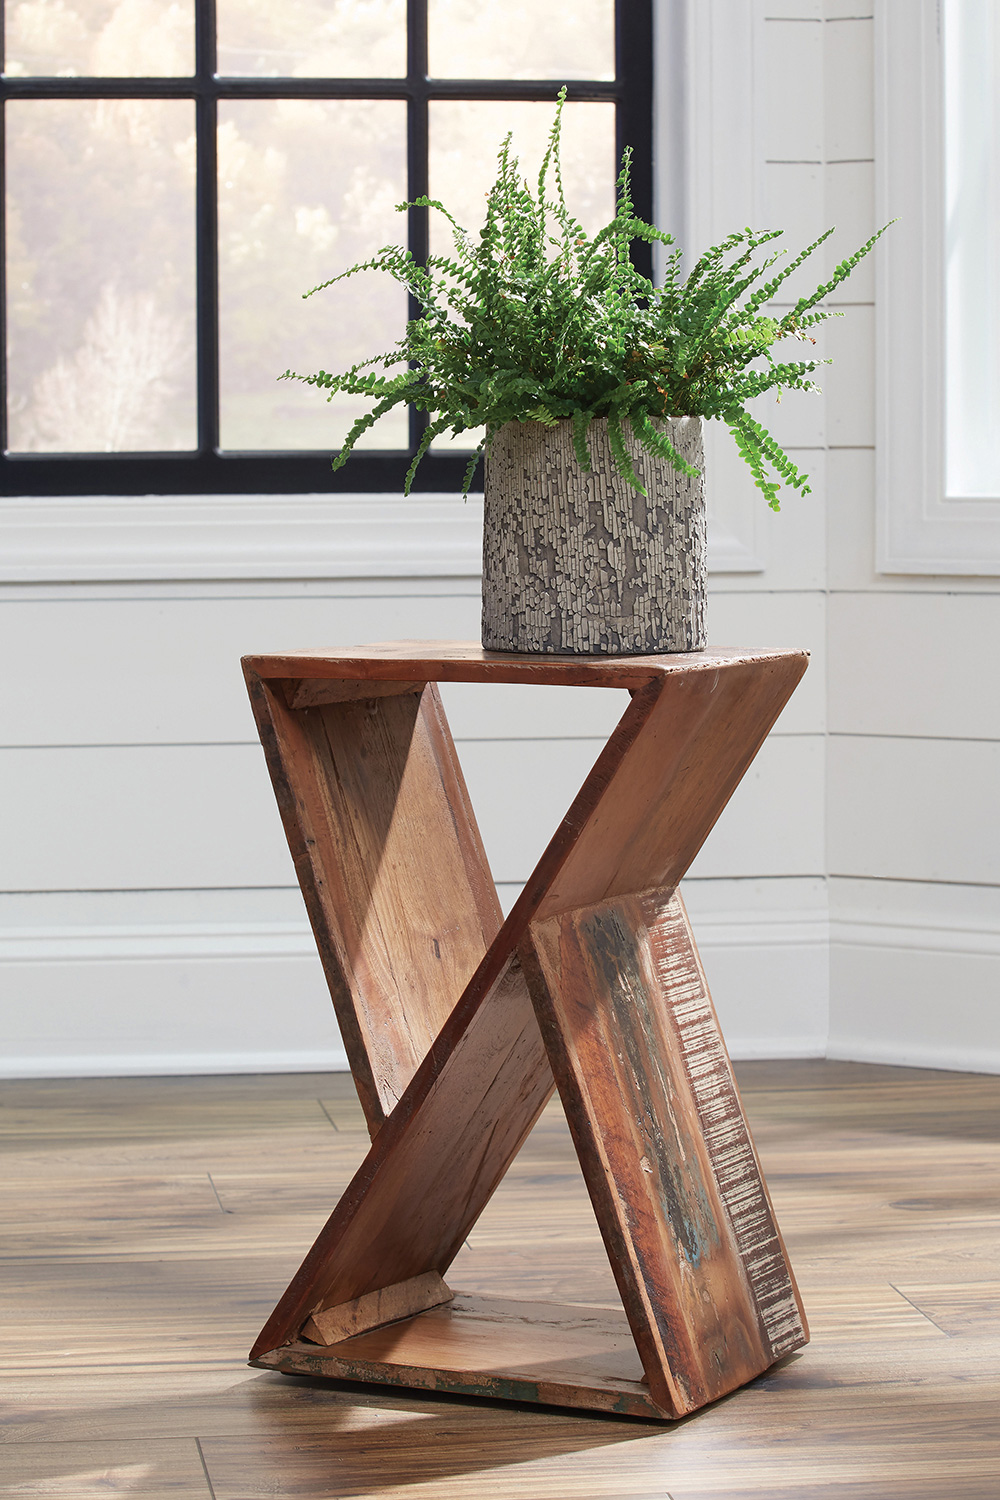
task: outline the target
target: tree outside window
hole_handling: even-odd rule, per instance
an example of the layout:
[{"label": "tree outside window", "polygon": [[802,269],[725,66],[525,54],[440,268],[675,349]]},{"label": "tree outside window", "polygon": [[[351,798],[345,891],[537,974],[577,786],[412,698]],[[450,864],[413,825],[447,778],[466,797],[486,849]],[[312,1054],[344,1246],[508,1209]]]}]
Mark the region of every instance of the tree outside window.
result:
[{"label": "tree outside window", "polygon": [[[286,369],[340,368],[396,341],[416,309],[390,281],[372,272],[304,302],[302,293],[388,243],[406,243],[418,258],[446,245],[424,209],[399,213],[396,206],[429,190],[476,230],[500,140],[509,129],[527,165],[538,160],[560,85],[569,89],[565,134],[568,196],[589,227],[611,217],[616,159],[627,142],[648,169],[651,137],[651,5],[644,0],[577,0],[540,7],[525,0],[485,8],[476,0],[174,0],[7,0],[4,11],[6,376],[5,486],[19,493],[127,493],[211,491],[397,490],[420,433],[420,414],[394,411],[373,428],[343,471],[333,475],[329,461],[361,406],[276,377]],[[465,459],[445,445],[433,450],[419,472],[425,489],[457,488]],[[639,169],[637,207],[650,211],[651,172]]]}]

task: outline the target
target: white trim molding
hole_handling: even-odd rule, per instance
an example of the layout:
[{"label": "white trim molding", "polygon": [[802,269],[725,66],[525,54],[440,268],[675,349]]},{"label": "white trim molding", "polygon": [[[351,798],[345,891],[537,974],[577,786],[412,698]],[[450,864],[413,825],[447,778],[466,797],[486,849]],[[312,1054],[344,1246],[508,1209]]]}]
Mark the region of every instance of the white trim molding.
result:
[{"label": "white trim molding", "polygon": [[481,570],[482,496],[420,495],[407,499],[385,495],[313,495],[236,495],[21,498],[0,502],[0,527],[5,539],[0,566],[1,582],[296,579],[477,576]]},{"label": "white trim molding", "polygon": [[[1000,954],[1000,916],[992,890],[970,904],[966,893],[932,886],[894,889],[892,910],[873,910],[871,903],[884,901],[883,882],[833,881],[831,919],[825,889],[795,897],[794,882],[758,882],[743,901],[731,882],[693,881],[686,887],[694,929],[730,1050],[735,1057],[821,1057],[1000,1073],[1000,1016],[996,1004]],[[8,1012],[1,1077],[36,1077],[345,1070],[346,1060],[309,927],[302,918],[248,922],[59,922],[12,925],[0,931],[0,990],[20,999]]]},{"label": "white trim molding", "polygon": [[[112,922],[15,925],[0,929],[0,991],[19,998],[7,1019],[0,1077],[107,1076],[345,1070],[347,1063],[310,930],[304,919],[254,922]],[[767,893],[745,909],[701,912],[695,927],[734,1057],[822,1056],[825,1048],[828,943],[825,914],[815,909],[766,909]]]},{"label": "white trim molding", "polygon": [[38,924],[0,929],[0,990],[18,1001],[7,1008],[0,1077],[128,1076],[346,1070],[347,1062],[311,934],[304,920],[266,922]]},{"label": "white trim molding", "polygon": [[994,887],[967,887],[836,877],[831,882],[830,960],[831,1000],[828,1056],[847,1060],[1000,1074],[1000,1010],[995,1002],[1000,984],[1000,892]]},{"label": "white trim molding", "polygon": [[21,1056],[4,1063],[0,1078],[70,1078],[210,1076],[306,1072],[342,1073],[349,1071],[346,1055],[342,1048],[296,1051],[228,1051],[82,1054],[65,1056]]},{"label": "white trim molding", "polygon": [[834,918],[831,924],[831,941],[837,945],[921,954],[957,954],[1000,958],[1000,928],[959,922],[947,925],[931,925],[915,917],[910,920],[888,920],[854,915],[844,918]]},{"label": "white trim molding", "polygon": [[260,923],[154,923],[13,927],[0,930],[0,964],[16,962],[106,963],[117,960],[184,960],[210,958],[298,957],[316,961],[316,949],[308,924],[300,921]]},{"label": "white trim molding", "polygon": [[876,344],[877,348],[876,482],[877,498],[876,567],[884,574],[1000,575],[1000,498],[965,499],[945,495],[944,439],[945,435],[943,81],[938,0],[877,0],[875,13],[876,207],[878,223],[898,220],[877,248]]},{"label": "white trim molding", "polygon": [[[482,495],[421,495],[408,498],[379,495],[258,495],[17,498],[0,501],[0,583],[110,583],[242,580],[385,578],[477,578],[481,575],[483,508]],[[746,515],[733,513],[732,502],[709,518],[708,567],[714,573],[755,572],[762,568],[753,539],[756,507]]]}]

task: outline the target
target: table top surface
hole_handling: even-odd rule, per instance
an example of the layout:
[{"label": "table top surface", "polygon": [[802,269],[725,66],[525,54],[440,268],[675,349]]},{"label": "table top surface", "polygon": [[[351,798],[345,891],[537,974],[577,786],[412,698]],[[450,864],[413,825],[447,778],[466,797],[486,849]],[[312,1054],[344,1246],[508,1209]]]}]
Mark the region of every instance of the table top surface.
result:
[{"label": "table top surface", "polygon": [[473,682],[509,682],[639,688],[666,676],[714,672],[736,666],[809,658],[809,652],[799,648],[759,649],[719,648],[697,652],[642,656],[582,656],[491,652],[472,642],[440,641],[396,641],[353,647],[332,651],[302,649],[271,654],[252,654],[242,658],[245,669],[261,678],[394,682],[460,681]]}]

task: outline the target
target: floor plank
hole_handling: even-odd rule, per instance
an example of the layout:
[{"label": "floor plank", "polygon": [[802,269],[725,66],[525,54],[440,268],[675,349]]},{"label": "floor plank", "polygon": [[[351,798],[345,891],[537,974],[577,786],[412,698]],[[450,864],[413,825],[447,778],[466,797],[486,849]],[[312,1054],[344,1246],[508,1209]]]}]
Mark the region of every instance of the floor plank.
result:
[{"label": "floor plank", "polygon": [[61,1496],[69,1500],[101,1500],[108,1495],[156,1497],[176,1497],[180,1500],[213,1500],[211,1487],[198,1443],[192,1439],[119,1438],[94,1441],[55,1441],[48,1443],[14,1443],[4,1447],[0,1495],[14,1497]]},{"label": "floor plank", "polygon": [[[1000,1078],[838,1063],[743,1063],[739,1081],[814,1332],[812,1345],[744,1390],[676,1426],[289,1378],[245,1367],[248,1346],[368,1146],[350,1080],[340,1076],[25,1081],[0,1084],[0,1154],[6,1183],[0,1253],[6,1295],[0,1342],[0,1495],[182,1497],[379,1497],[383,1500],[730,1500],[998,1500],[1000,1483]],[[549,1107],[453,1267],[450,1283],[472,1292],[615,1306],[616,1290],[558,1104]]]}]

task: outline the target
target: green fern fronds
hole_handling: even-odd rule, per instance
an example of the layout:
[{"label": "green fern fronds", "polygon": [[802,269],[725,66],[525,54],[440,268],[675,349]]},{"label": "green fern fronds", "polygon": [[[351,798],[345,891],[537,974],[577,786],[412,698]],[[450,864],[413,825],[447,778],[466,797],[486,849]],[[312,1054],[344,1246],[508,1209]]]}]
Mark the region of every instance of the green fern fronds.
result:
[{"label": "green fern fronds", "polygon": [[611,451],[618,471],[639,493],[646,495],[647,491],[636,474],[626,447],[620,421],[616,413],[610,413],[607,420],[607,429]]},{"label": "green fern fronds", "polygon": [[[360,436],[385,412],[408,402],[429,418],[404,484],[408,494],[418,464],[436,436],[485,427],[486,437],[469,460],[462,488],[466,494],[492,434],[508,421],[572,422],[574,452],[582,469],[592,468],[587,436],[591,420],[606,417],[615,464],[629,484],[641,489],[623,437],[626,422],[644,450],[664,458],[681,472],[694,473],[657,424],[666,417],[697,416],[725,421],[764,498],[776,509],[781,482],[807,494],[805,479],[745,404],[772,391],[818,389],[810,378],[820,361],[778,359],[774,349],[784,337],[810,341],[810,329],[838,312],[821,304],[872,249],[882,231],[837,265],[830,279],[781,315],[764,312],[788,279],[829,237],[828,230],[776,271],[780,231],[740,229],[702,254],[685,280],[673,237],[635,215],[631,189],[631,151],[622,156],[614,217],[593,235],[585,231],[566,205],[561,157],[563,88],[535,181],[522,179],[509,135],[501,144],[482,228],[470,234],[439,201],[422,196],[415,205],[444,216],[452,236],[454,251],[418,264],[408,250],[392,244],[311,289],[309,297],[367,270],[389,275],[415,299],[421,310],[393,349],[360,362],[339,374],[286,372],[281,378],[311,383],[328,395],[364,396],[372,407],[354,423],[334,464],[340,468]],[[636,240],[665,248],[662,282],[657,286],[635,269],[629,255]]]},{"label": "green fern fronds", "polygon": [[576,410],[571,413],[573,445],[577,461],[584,472],[592,472],[592,459],[587,442],[587,432],[592,415],[589,411]]},{"label": "green fern fronds", "polygon": [[669,441],[664,433],[655,427],[645,412],[637,411],[630,416],[630,423],[637,438],[646,450],[665,459],[678,471],[690,477],[697,477],[700,471],[683,458]]}]

